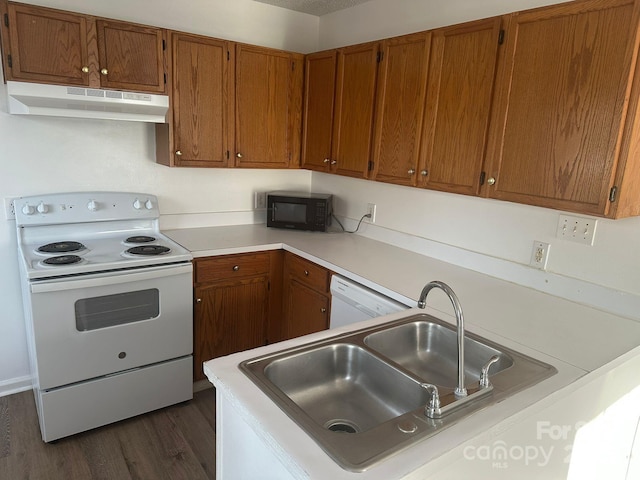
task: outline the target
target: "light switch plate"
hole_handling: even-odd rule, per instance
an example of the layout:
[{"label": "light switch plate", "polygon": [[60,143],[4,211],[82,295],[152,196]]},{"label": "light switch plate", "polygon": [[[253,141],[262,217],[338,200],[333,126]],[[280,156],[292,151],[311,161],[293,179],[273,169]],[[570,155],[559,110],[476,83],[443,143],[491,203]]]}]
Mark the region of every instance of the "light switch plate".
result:
[{"label": "light switch plate", "polygon": [[594,242],[597,224],[597,220],[592,218],[568,215],[561,214],[559,218],[556,236],[561,239],[592,246]]}]

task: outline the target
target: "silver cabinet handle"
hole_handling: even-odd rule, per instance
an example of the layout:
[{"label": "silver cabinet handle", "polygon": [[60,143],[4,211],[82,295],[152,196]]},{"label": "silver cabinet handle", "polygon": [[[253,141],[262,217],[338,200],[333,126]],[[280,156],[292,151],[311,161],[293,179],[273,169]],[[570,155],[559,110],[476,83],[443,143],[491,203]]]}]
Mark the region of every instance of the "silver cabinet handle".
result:
[{"label": "silver cabinet handle", "polygon": [[409,169],[407,173],[410,175],[416,174],[414,173],[416,172],[415,169]]},{"label": "silver cabinet handle", "polygon": [[496,179],[493,177],[491,177],[487,179],[487,184],[490,185],[490,186],[495,184],[496,183]]},{"label": "silver cabinet handle", "polygon": [[236,155],[237,158],[243,158],[243,155],[242,154],[238,152]]},{"label": "silver cabinet handle", "polygon": [[81,69],[82,72],[85,73],[89,73],[89,67],[85,66],[84,65]]},{"label": "silver cabinet handle", "polygon": [[426,176],[428,175],[428,171],[426,169],[424,170],[423,170],[420,172],[422,176]]},{"label": "silver cabinet handle", "polygon": [[327,309],[323,307],[321,309],[321,313],[326,313]]},{"label": "silver cabinet handle", "polygon": [[202,302],[202,299],[201,298],[197,298],[196,300],[196,304],[197,302],[198,304]]},{"label": "silver cabinet handle", "polygon": [[323,161],[325,164],[328,163],[332,162],[331,161],[329,158],[325,158]]},{"label": "silver cabinet handle", "polygon": [[308,270],[304,270],[304,275],[307,276],[309,275],[309,271]]},{"label": "silver cabinet handle", "polygon": [[337,164],[337,160],[331,160],[331,165],[333,165]]},{"label": "silver cabinet handle", "polygon": [[101,74],[104,75],[108,75],[108,71],[107,68],[102,68],[100,71]]},{"label": "silver cabinet handle", "polygon": [[182,154],[181,150],[177,150],[175,153],[175,155],[180,156],[182,156]]},{"label": "silver cabinet handle", "polygon": [[239,271],[240,268],[239,265],[234,265],[236,266],[233,266],[232,270],[235,271]]}]

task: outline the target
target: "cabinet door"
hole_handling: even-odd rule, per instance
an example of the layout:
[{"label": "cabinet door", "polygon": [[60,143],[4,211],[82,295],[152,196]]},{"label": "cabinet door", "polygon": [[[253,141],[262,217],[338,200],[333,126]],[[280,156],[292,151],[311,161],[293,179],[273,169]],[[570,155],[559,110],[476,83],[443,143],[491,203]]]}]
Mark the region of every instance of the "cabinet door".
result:
[{"label": "cabinet door", "polygon": [[285,338],[292,338],[324,330],[328,328],[329,311],[329,300],[326,296],[311,289],[294,279],[290,279],[288,286],[288,295],[285,302],[284,309],[284,326]]},{"label": "cabinet door", "polygon": [[236,97],[235,166],[255,168],[285,168],[299,165],[303,68],[303,56],[287,52],[239,44],[236,48]]},{"label": "cabinet door", "polygon": [[267,315],[268,305],[268,276],[241,279],[201,286],[195,289],[196,302],[194,313],[195,320],[194,331],[194,379],[200,380],[205,378],[202,369],[202,363],[213,358],[261,346],[266,344]]},{"label": "cabinet door", "polygon": [[174,164],[178,166],[198,166],[225,167],[229,165],[228,155],[231,147],[230,136],[233,130],[233,92],[232,61],[229,43],[221,40],[183,34],[172,34],[173,79],[173,104]]},{"label": "cabinet door", "polygon": [[302,167],[308,169],[327,172],[330,168],[334,107],[335,85],[337,52],[333,50],[308,55],[305,60],[304,120],[303,127]]},{"label": "cabinet door", "polygon": [[377,91],[376,126],[374,157],[374,176],[375,180],[413,186],[416,182],[423,114],[431,33],[427,32],[405,36],[383,41],[382,56]]},{"label": "cabinet door", "polygon": [[[87,86],[89,82],[89,55],[87,37],[87,30],[91,25],[84,16],[45,8],[10,3],[8,7],[8,28],[6,24],[3,33],[9,32],[9,40],[5,46],[5,76],[7,80],[29,81]],[[11,67],[8,60],[10,54]]]},{"label": "cabinet door", "polygon": [[500,17],[437,30],[433,34],[423,140],[422,158],[420,164],[419,185],[427,188],[477,196],[480,190],[481,173],[483,168],[493,94],[501,24]]},{"label": "cabinet door", "polygon": [[163,45],[164,33],[162,29],[141,26],[109,20],[99,20],[97,24],[101,86],[107,88],[130,90],[139,90],[148,92],[165,93],[164,56]]},{"label": "cabinet door", "polygon": [[373,129],[373,119],[377,74],[377,61],[379,49],[378,42],[339,49],[338,54],[338,65],[336,85],[332,162],[336,162],[332,167],[333,172],[343,175],[364,178],[368,178],[371,156]]},{"label": "cabinet door", "polygon": [[639,4],[624,0],[593,0],[564,4],[514,15],[506,31],[506,47],[497,90],[496,117],[492,128],[489,153],[493,161],[487,172],[491,185],[486,186],[488,197],[592,214],[607,214],[609,193],[613,180],[634,55]]}]

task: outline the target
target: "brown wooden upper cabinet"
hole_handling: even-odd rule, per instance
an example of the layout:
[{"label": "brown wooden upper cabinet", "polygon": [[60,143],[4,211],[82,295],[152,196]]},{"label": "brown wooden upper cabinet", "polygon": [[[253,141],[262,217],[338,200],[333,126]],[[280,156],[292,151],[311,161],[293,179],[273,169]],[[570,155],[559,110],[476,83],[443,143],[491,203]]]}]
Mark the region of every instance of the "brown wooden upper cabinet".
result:
[{"label": "brown wooden upper cabinet", "polygon": [[165,64],[163,46],[165,31],[161,29],[108,20],[101,20],[90,16],[24,4],[3,2],[2,9],[6,11],[6,20],[3,24],[4,70],[6,80],[24,81],[133,90],[157,93],[165,93]]},{"label": "brown wooden upper cabinet", "polygon": [[322,52],[307,56],[307,80],[305,96],[305,107],[303,154],[303,167],[366,179],[369,175],[373,135],[373,117],[374,113],[379,52],[379,43],[375,42],[337,49],[333,52]]},{"label": "brown wooden upper cabinet", "polygon": [[501,36],[501,18],[493,18],[440,29],[433,31],[427,94],[427,102],[422,140],[422,150],[418,174],[418,185],[426,188],[462,194],[476,195],[480,192],[482,170],[484,163],[491,108],[493,97],[495,73]]},{"label": "brown wooden upper cabinet", "polygon": [[172,103],[167,124],[156,124],[156,153],[157,161],[163,164],[172,166],[211,167],[226,167],[233,164],[228,155],[233,145],[234,105],[233,99],[234,79],[234,62],[235,52],[233,43],[208,37],[172,32],[171,39],[172,76],[171,81]]},{"label": "brown wooden upper cabinet", "polygon": [[302,108],[302,90],[304,75],[304,55],[243,44],[236,44],[235,112],[235,136],[234,165],[238,167],[259,168],[279,168],[300,167],[300,144]]},{"label": "brown wooden upper cabinet", "polygon": [[382,42],[377,92],[376,124],[373,156],[374,172],[372,177],[376,180],[411,186],[416,186],[418,160],[427,82],[431,36],[430,31],[394,38]]},{"label": "brown wooden upper cabinet", "polygon": [[586,0],[513,14],[506,29],[506,46],[497,81],[497,94],[491,128],[485,194],[493,198],[589,214],[617,217],[640,214],[639,187],[638,97],[640,84],[636,61],[640,3],[629,0]]},{"label": "brown wooden upper cabinet", "polygon": [[331,50],[307,55],[305,59],[304,115],[303,122],[302,153],[302,168],[324,172],[330,171],[331,163],[335,89],[337,62],[337,50]]}]

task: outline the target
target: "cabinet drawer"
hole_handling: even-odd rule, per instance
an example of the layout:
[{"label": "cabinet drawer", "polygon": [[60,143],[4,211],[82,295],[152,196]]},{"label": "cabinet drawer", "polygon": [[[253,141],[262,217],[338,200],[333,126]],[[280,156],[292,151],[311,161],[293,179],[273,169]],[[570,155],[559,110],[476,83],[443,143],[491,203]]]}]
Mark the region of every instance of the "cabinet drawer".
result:
[{"label": "cabinet drawer", "polygon": [[289,254],[286,258],[288,273],[303,284],[317,291],[324,293],[328,292],[330,275],[328,270],[307,260],[292,254]]},{"label": "cabinet drawer", "polygon": [[211,282],[233,278],[247,277],[269,273],[270,262],[269,253],[264,253],[229,255],[201,259],[197,259],[195,263],[195,283],[201,283]]}]

